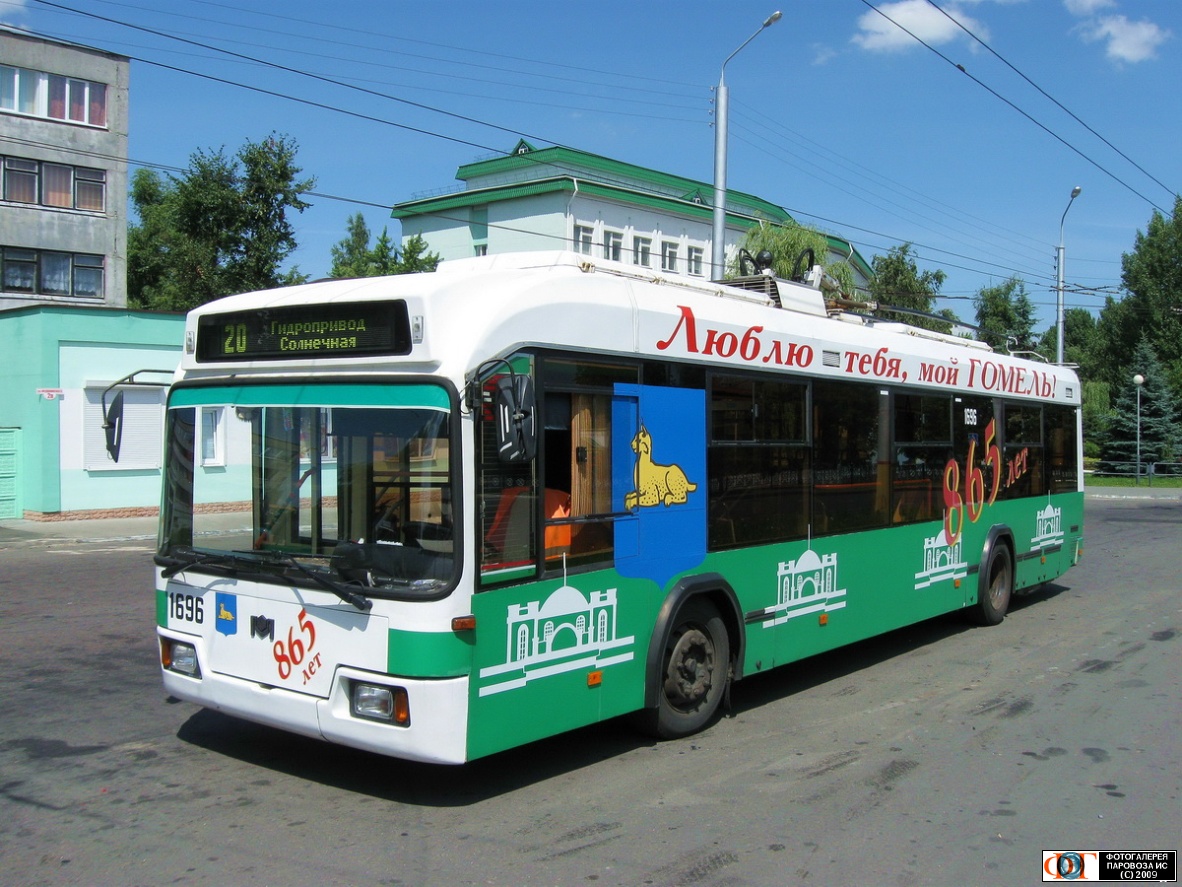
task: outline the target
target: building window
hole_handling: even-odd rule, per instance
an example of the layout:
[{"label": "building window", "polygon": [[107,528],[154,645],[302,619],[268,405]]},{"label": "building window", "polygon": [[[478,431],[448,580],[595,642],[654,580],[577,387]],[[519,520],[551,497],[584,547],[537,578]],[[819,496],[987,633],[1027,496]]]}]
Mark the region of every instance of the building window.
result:
[{"label": "building window", "polygon": [[71,208],[74,202],[73,189],[73,171],[71,167],[56,164],[44,163],[43,168],[43,184],[42,203],[47,206]]},{"label": "building window", "polygon": [[76,254],[72,256],[73,262],[73,295],[95,298],[100,298],[104,297],[103,274],[103,256]]},{"label": "building window", "polygon": [[621,261],[622,257],[622,251],[623,235],[618,232],[605,231],[604,236],[604,258],[613,261]]},{"label": "building window", "polygon": [[6,248],[3,252],[3,263],[2,282],[4,291],[11,292],[32,293],[37,291],[36,285],[37,273],[37,252],[33,250],[24,250],[12,248]]},{"label": "building window", "polygon": [[590,255],[592,251],[593,233],[592,228],[586,226],[574,225],[573,245],[574,251],[586,255]]},{"label": "building window", "polygon": [[40,283],[39,292],[46,294],[67,296],[71,294],[71,255],[66,253],[43,251],[40,255]]},{"label": "building window", "polygon": [[99,169],[85,168],[19,158],[7,157],[3,161],[3,199],[14,202],[95,212],[105,212],[106,171]]},{"label": "building window", "polygon": [[[165,387],[121,387],[117,389],[124,397],[118,461],[108,452],[106,431],[104,427],[103,394],[108,386],[98,383],[88,383],[83,392],[81,441],[71,441],[72,447],[81,444],[84,470],[92,471],[160,470],[161,465]],[[113,395],[108,393],[107,406]]]},{"label": "building window", "polygon": [[34,204],[38,203],[39,185],[39,164],[35,161],[13,158],[4,158],[4,187],[3,191],[4,199],[10,201]]},{"label": "building window", "polygon": [[699,247],[690,246],[687,251],[687,262],[688,270],[691,275],[701,276],[703,272],[703,249]]},{"label": "building window", "polygon": [[472,240],[475,256],[482,256],[487,254],[488,234],[488,205],[472,206],[469,211],[469,229]]},{"label": "building window", "polygon": [[223,407],[202,407],[201,412],[201,461],[204,466],[216,466],[224,464],[223,421],[222,423]]},{"label": "building window", "polygon": [[644,267],[651,267],[651,256],[652,242],[651,238],[638,236],[633,238],[633,260],[634,264]]},{"label": "building window", "polygon": [[11,66],[0,65],[0,110],[100,127],[107,126],[106,104],[107,90],[105,84]]},{"label": "building window", "polygon": [[32,115],[36,114],[38,105],[43,103],[38,101],[44,77],[37,72],[10,66],[0,66],[0,110],[5,110]]},{"label": "building window", "polygon": [[97,212],[105,212],[105,192],[106,176],[105,171],[97,169],[81,168],[74,168],[74,205],[75,209]]},{"label": "building window", "polygon": [[662,271],[675,272],[678,270],[678,244],[674,242],[664,241],[661,246],[661,267]]},{"label": "building window", "polygon": [[3,247],[0,251],[0,278],[4,291],[47,295],[104,298],[104,257],[100,255],[77,254],[10,247]]}]

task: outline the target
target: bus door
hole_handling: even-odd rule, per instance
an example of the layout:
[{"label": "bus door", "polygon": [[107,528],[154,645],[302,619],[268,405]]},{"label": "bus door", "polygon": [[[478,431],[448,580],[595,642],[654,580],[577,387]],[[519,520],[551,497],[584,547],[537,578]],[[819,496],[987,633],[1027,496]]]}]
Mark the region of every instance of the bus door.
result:
[{"label": "bus door", "polygon": [[703,390],[636,385],[616,385],[613,406],[612,441],[612,503],[627,516],[615,521],[615,566],[622,576],[650,579],[663,589],[675,575],[699,565],[705,559],[707,500],[705,426],[705,396]]}]

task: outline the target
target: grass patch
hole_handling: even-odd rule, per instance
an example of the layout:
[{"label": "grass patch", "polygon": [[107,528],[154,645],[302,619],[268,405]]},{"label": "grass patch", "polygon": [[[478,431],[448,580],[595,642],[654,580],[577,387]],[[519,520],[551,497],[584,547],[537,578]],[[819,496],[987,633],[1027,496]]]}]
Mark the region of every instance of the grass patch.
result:
[{"label": "grass patch", "polygon": [[1151,477],[1142,475],[1140,479],[1126,475],[1105,475],[1085,474],[1085,488],[1096,488],[1100,487],[1113,488],[1130,488],[1137,487],[1170,488],[1182,489],[1182,476],[1155,475]]}]

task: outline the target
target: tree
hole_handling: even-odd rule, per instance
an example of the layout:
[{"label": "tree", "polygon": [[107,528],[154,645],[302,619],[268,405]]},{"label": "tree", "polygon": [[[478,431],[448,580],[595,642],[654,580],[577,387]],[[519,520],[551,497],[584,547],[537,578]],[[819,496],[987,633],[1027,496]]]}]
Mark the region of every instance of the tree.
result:
[{"label": "tree", "polygon": [[328,276],[334,278],[349,278],[370,276],[369,272],[370,250],[370,232],[362,214],[358,213],[349,217],[347,224],[347,236],[331,248],[332,265]]},{"label": "tree", "polygon": [[[1100,469],[1132,473],[1137,459],[1137,443],[1139,430],[1141,462],[1175,461],[1178,438],[1175,402],[1161,365],[1147,336],[1143,336],[1134,350],[1131,361],[1119,371],[1123,381],[1118,387],[1119,394],[1111,420],[1108,439],[1102,448]],[[1144,377],[1143,386],[1137,386],[1133,380],[1137,373]],[[1138,387],[1141,406],[1138,410]]]},{"label": "tree", "polygon": [[370,247],[371,233],[362,215],[358,213],[348,219],[348,236],[330,249],[333,263],[328,275],[333,278],[352,278],[434,271],[442,258],[437,254],[427,252],[427,244],[420,234],[409,237],[400,255],[397,251],[384,228],[374,245]]},{"label": "tree", "polygon": [[995,350],[1008,352],[1031,351],[1035,345],[1033,333],[1035,318],[1034,307],[1026,291],[1024,282],[1019,277],[1012,277],[999,285],[982,287],[974,298],[977,325],[981,330],[978,336]]},{"label": "tree", "polygon": [[[892,247],[886,256],[876,255],[872,261],[874,275],[870,284],[870,297],[881,305],[897,307],[927,313],[933,313],[935,301],[947,275],[941,270],[920,272],[911,252],[911,243],[906,243],[896,247]],[[901,315],[909,324],[950,334],[956,318],[950,311],[944,310],[939,313],[946,321],[905,314]]]},{"label": "tree", "polygon": [[428,272],[436,270],[441,258],[438,254],[427,252],[427,244],[421,235],[416,234],[409,238],[404,245],[399,262],[400,270],[396,273],[405,273]]},{"label": "tree", "polygon": [[198,151],[191,156],[189,168],[181,175],[164,177],[149,169],[139,169],[132,178],[131,199],[139,223],[129,226],[128,251],[128,302],[130,306],[163,310],[186,310],[227,294],[300,283],[307,279],[294,268],[283,273],[279,268],[297,246],[289,216],[290,211],[302,212],[309,205],[301,197],[315,185],[315,179],[299,179],[301,169],[295,164],[296,146],[291,138],[272,136],[261,142],[247,142],[232,159],[222,149],[216,152]]},{"label": "tree", "polygon": [[[746,232],[741,247],[754,257],[765,250],[772,254],[774,275],[782,279],[792,279],[798,259],[808,250],[812,250],[815,262],[821,264],[826,273],[837,281],[845,298],[855,299],[854,275],[848,263],[843,260],[834,261],[830,256],[828,240],[823,233],[815,229],[795,224],[785,225],[774,225],[762,222]],[[737,254],[728,270],[728,276],[737,276],[741,273],[740,264],[740,254]]]},{"label": "tree", "polygon": [[[1097,321],[1086,308],[1067,308],[1064,313],[1064,363],[1077,367],[1082,378],[1097,379],[1095,354],[1097,338]],[[1040,337],[1036,350],[1049,361],[1055,361],[1057,354],[1057,328],[1053,323]]]},{"label": "tree", "polygon": [[1109,385],[1102,381],[1082,381],[1082,418],[1085,458],[1099,458],[1109,437],[1110,429],[1117,414],[1111,405]]},{"label": "tree", "polygon": [[1182,398],[1182,197],[1177,197],[1173,215],[1167,219],[1155,210],[1145,233],[1137,232],[1133,251],[1122,256],[1122,282],[1127,292],[1122,300],[1107,299],[1098,324],[1098,361],[1107,371],[1107,381],[1119,390],[1125,382],[1113,375],[1125,367],[1143,335],[1147,337],[1162,366],[1175,399]]}]

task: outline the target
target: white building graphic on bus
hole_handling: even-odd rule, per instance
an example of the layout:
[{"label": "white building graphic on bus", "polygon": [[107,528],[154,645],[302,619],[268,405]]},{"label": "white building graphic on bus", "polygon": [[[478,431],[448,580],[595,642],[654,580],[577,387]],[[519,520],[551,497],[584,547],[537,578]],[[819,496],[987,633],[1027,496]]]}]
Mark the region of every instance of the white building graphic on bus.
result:
[{"label": "white building graphic on bus", "polygon": [[1041,549],[1064,543],[1064,537],[1062,527],[1062,509],[1049,504],[1036,514],[1036,533],[1031,539],[1031,545]]},{"label": "white building graphic on bus", "polygon": [[797,561],[780,562],[777,578],[777,603],[765,609],[766,618],[762,623],[765,628],[781,624],[792,618],[816,612],[826,612],[846,607],[846,589],[837,588],[838,559],[836,553],[820,555],[809,548]]},{"label": "white building graphic on bus", "polygon": [[915,590],[926,588],[935,583],[952,579],[961,579],[967,577],[967,563],[963,560],[962,541],[958,539],[954,544],[947,544],[944,530],[934,536],[925,538],[923,555],[924,559],[923,570],[915,574]]},{"label": "white building graphic on bus", "polygon": [[503,664],[480,669],[480,677],[494,679],[480,688],[480,696],[488,695],[522,687],[529,681],[581,668],[601,668],[632,660],[634,636],[617,638],[617,588],[594,592],[587,596],[572,586],[564,584],[543,601],[508,605],[506,619],[506,658]]}]

